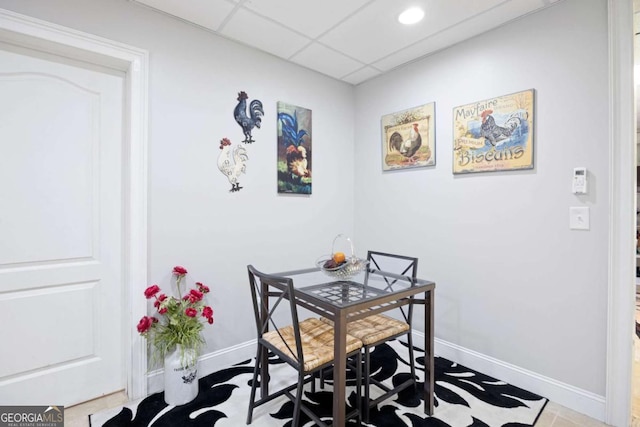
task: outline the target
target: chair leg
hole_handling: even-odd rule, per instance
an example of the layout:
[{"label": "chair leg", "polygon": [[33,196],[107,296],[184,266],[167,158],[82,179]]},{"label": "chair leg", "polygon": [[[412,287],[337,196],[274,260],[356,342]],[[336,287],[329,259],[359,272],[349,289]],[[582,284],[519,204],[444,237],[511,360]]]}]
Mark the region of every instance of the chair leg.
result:
[{"label": "chair leg", "polygon": [[369,423],[369,418],[370,408],[369,401],[370,397],[369,393],[370,385],[370,378],[369,380],[370,372],[370,350],[369,346],[364,346],[364,370],[363,368],[364,376],[364,419],[365,423]]},{"label": "chair leg", "polygon": [[301,408],[302,396],[304,384],[304,375],[301,371],[298,376],[299,378],[298,384],[294,406],[292,423],[292,427],[298,427],[300,422]]},{"label": "chair leg", "polygon": [[412,334],[410,330],[408,334],[409,356],[410,368],[411,372],[411,376],[414,382],[414,392],[418,393],[417,392],[417,382],[415,364],[414,353],[414,349],[413,345]]},{"label": "chair leg", "polygon": [[260,369],[261,353],[261,347],[259,344],[256,356],[256,361],[254,371],[251,391],[247,419],[246,424],[248,425],[252,423],[252,415],[254,407],[255,398],[257,386],[257,381],[258,373]]},{"label": "chair leg", "polygon": [[356,401],[358,414],[357,419],[357,425],[360,427],[363,419],[362,414],[362,367],[362,353],[358,351],[356,358]]}]

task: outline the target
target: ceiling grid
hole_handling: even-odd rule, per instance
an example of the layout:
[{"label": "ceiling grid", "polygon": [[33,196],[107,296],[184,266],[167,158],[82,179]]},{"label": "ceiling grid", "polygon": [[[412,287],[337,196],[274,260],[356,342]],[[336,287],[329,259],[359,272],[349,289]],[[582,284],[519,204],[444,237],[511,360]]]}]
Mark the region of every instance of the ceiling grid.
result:
[{"label": "ceiling grid", "polygon": [[[323,0],[322,2],[310,0],[130,0],[197,25],[224,37],[266,52],[291,62],[354,85],[510,22],[522,16],[549,6],[561,0]],[[408,26],[400,24],[397,19],[400,13],[411,6],[418,6],[426,12],[421,22]]]}]

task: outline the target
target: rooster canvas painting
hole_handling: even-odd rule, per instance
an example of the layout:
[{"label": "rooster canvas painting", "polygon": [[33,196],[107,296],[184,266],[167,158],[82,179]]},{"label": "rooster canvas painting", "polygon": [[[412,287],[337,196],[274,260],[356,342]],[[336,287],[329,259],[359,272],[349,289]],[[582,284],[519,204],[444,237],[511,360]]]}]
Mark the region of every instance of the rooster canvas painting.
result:
[{"label": "rooster canvas painting", "polygon": [[312,148],[312,127],[311,122],[312,114],[311,110],[281,102],[277,103],[278,138],[278,193],[311,194],[312,188],[311,158]]},{"label": "rooster canvas painting", "polygon": [[220,142],[220,152],[217,163],[218,168],[223,175],[225,175],[231,185],[230,193],[240,191],[243,187],[240,186],[239,177],[246,172],[246,165],[248,158],[246,149],[243,145],[237,144],[233,149],[231,141],[227,138],[223,138]]},{"label": "rooster canvas painting", "polygon": [[244,137],[243,143],[251,143],[255,141],[252,137],[252,129],[261,127],[261,121],[264,114],[263,106],[260,100],[255,99],[250,102],[247,110],[247,104],[248,96],[246,92],[242,91],[238,93],[237,101],[238,102],[234,109],[234,118],[237,123],[242,129]]},{"label": "rooster canvas painting", "polygon": [[453,173],[462,173],[524,169],[533,168],[533,139],[534,89],[497,97],[457,107],[453,111],[454,126],[453,157]]},{"label": "rooster canvas painting", "polygon": [[383,170],[389,170],[419,167],[435,165],[435,128],[434,123],[435,103],[431,103],[382,116],[383,162]]}]

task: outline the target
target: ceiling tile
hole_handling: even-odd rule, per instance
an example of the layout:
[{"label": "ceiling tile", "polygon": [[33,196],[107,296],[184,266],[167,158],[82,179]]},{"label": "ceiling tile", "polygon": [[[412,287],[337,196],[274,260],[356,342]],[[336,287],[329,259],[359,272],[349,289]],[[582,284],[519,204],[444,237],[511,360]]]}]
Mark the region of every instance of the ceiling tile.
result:
[{"label": "ceiling tile", "polygon": [[220,25],[232,10],[236,7],[233,1],[221,0],[192,0],[186,1],[164,0],[133,0],[135,1],[199,25],[216,31]]},{"label": "ceiling tile", "polygon": [[313,43],[289,59],[292,61],[306,67],[338,79],[360,68],[364,65],[344,55],[317,43]]},{"label": "ceiling tile", "polygon": [[283,24],[310,37],[315,38],[372,0],[325,0],[321,1],[279,0],[247,0],[243,6]]},{"label": "ceiling tile", "polygon": [[512,0],[472,18],[437,33],[419,42],[397,51],[373,63],[376,68],[386,71],[411,61],[478,35],[495,28],[503,24],[543,6],[539,1],[527,0]]},{"label": "ceiling tile", "polygon": [[286,59],[292,55],[310,42],[311,40],[281,26],[267,19],[261,17],[252,12],[241,8],[232,17],[225,25],[219,33],[228,37]]},{"label": "ceiling tile", "polygon": [[381,74],[381,72],[371,67],[367,66],[353,73],[348,75],[342,79],[347,82],[355,85],[363,82],[376,76]]},{"label": "ceiling tile", "polygon": [[[306,0],[129,0],[210,29],[228,38],[353,84],[357,84],[382,73],[499,26],[515,18],[539,9],[557,4],[560,0],[327,0],[320,1]],[[409,6],[422,6],[426,13],[424,21],[412,26],[403,26],[397,22],[397,16]],[[636,7],[640,0],[633,0]]]},{"label": "ceiling tile", "polygon": [[[434,33],[467,19],[484,10],[504,2],[504,0],[379,0],[372,3],[319,39],[323,43],[365,63],[370,63],[391,54],[397,50],[417,42]],[[426,11],[425,18],[420,23],[410,26],[404,26],[397,21],[397,16],[409,6],[420,6]]]}]

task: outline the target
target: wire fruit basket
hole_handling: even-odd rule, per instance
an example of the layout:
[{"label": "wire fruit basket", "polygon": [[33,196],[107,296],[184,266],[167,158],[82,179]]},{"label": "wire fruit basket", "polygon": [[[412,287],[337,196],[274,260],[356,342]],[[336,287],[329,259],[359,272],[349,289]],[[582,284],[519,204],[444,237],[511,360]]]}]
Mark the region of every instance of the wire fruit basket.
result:
[{"label": "wire fruit basket", "polygon": [[[369,263],[368,260],[361,259],[356,256],[353,243],[350,238],[342,234],[338,234],[333,241],[331,254],[322,256],[316,261],[316,266],[329,276],[341,280],[347,280],[366,269]],[[342,237],[350,244],[351,256],[345,257],[345,261],[334,267],[326,267],[325,265],[330,261],[334,259],[333,257],[336,252],[336,241]]]}]

